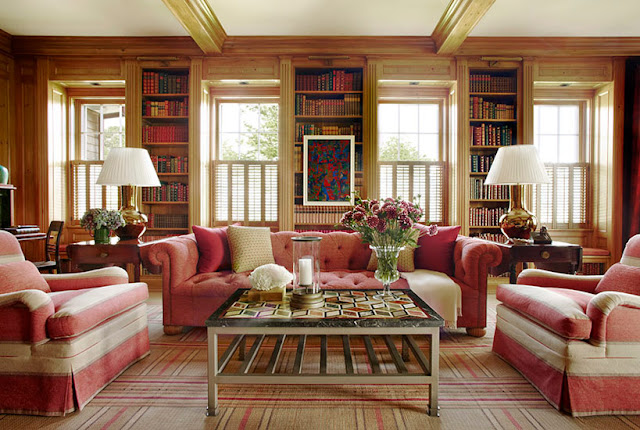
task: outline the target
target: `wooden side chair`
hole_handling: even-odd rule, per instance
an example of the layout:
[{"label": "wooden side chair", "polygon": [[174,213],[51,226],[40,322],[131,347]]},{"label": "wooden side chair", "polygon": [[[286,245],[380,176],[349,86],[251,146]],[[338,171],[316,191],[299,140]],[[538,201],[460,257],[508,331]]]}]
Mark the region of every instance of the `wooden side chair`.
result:
[{"label": "wooden side chair", "polygon": [[60,266],[60,241],[64,224],[64,221],[51,221],[47,233],[45,241],[45,255],[46,261],[38,262],[33,262],[40,272],[46,272],[53,273],[53,269],[57,273],[61,273]]}]

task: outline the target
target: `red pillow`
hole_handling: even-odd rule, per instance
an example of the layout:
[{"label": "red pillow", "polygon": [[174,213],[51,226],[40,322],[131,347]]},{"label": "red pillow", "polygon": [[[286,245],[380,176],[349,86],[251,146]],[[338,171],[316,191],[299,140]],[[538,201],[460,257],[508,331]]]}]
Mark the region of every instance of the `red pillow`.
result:
[{"label": "red pillow", "polygon": [[50,287],[44,279],[35,265],[29,261],[18,261],[0,265],[0,294],[26,290],[29,289],[35,289],[47,292],[51,292]]},{"label": "red pillow", "polygon": [[197,269],[198,273],[202,273],[213,272],[219,270],[231,270],[231,256],[228,242],[227,231],[227,227],[217,228],[209,228],[194,225],[192,228],[196,238],[198,250],[200,255]]},{"label": "red pillow", "polygon": [[640,295],[640,267],[631,266],[619,263],[614,263],[606,272],[595,288],[596,293],[607,291],[614,291],[637,295]]},{"label": "red pillow", "polygon": [[414,260],[416,269],[425,269],[442,272],[450,276],[454,275],[454,252],[455,242],[461,227],[459,226],[448,226],[444,227],[438,226],[438,233],[432,237],[427,234],[428,227],[417,223],[415,227],[419,230],[421,235],[418,240],[419,247],[415,250]]}]

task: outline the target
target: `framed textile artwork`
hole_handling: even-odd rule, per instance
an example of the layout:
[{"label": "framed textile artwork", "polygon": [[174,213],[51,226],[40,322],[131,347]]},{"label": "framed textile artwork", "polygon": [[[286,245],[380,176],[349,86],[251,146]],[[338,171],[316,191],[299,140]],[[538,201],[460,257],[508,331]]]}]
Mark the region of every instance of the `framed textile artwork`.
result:
[{"label": "framed textile artwork", "polygon": [[355,140],[354,136],[341,135],[337,136],[325,135],[327,136],[304,136],[303,159],[303,205],[334,205],[343,206],[353,204],[354,176]]}]

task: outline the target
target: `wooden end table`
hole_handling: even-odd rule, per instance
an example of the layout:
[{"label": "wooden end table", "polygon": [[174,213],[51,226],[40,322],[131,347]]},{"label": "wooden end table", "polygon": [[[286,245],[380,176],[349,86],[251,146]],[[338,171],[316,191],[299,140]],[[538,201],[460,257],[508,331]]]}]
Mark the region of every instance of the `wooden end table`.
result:
[{"label": "wooden end table", "polygon": [[[290,291],[283,302],[249,302],[246,289],[239,289],[206,320],[208,340],[208,400],[207,415],[217,415],[219,411],[218,384],[420,384],[429,384],[429,400],[427,414],[438,417],[439,347],[439,330],[445,321],[411,290],[393,290],[396,300],[388,302],[388,306],[372,297],[380,290],[324,290],[325,307],[308,310],[298,310],[289,308]],[[318,336],[320,340],[319,372],[305,372],[303,366],[307,337]],[[352,345],[356,340],[364,345],[371,372],[365,373],[354,364]],[[284,342],[293,337],[297,348],[293,366],[278,366]],[[381,337],[393,362],[383,364],[375,352],[371,338],[375,336]],[[262,346],[270,356],[266,369],[255,371],[253,364]],[[220,335],[236,335],[222,356],[218,356],[218,337]],[[336,372],[326,367],[331,357],[335,363],[335,354],[344,362],[344,372]],[[413,338],[417,336],[427,336],[429,348],[426,356]],[[341,350],[329,349],[327,345],[330,335],[343,345]],[[399,349],[391,336],[400,336],[402,344]],[[251,347],[246,352],[247,337],[254,337]],[[228,366],[235,355],[241,363]],[[274,342],[265,342],[266,336],[275,336]],[[416,361],[408,365],[412,355]]]},{"label": "wooden end table", "polygon": [[509,279],[509,283],[516,284],[517,278],[516,267],[518,263],[523,263],[524,268],[529,263],[536,263],[543,268],[549,268],[554,265],[554,271],[560,271],[575,274],[580,268],[582,261],[582,246],[563,242],[554,241],[550,244],[534,244],[530,243],[518,244],[509,243],[505,244],[498,243],[502,250],[503,257],[503,261],[508,261]]},{"label": "wooden end table", "polygon": [[121,240],[116,237],[111,237],[109,244],[97,244],[93,241],[86,241],[69,244],[66,249],[70,261],[71,271],[76,272],[85,269],[91,269],[99,267],[112,266],[116,266],[125,267],[128,263],[133,265],[134,282],[140,282],[141,268],[140,247],[142,244],[137,239],[129,240]]}]

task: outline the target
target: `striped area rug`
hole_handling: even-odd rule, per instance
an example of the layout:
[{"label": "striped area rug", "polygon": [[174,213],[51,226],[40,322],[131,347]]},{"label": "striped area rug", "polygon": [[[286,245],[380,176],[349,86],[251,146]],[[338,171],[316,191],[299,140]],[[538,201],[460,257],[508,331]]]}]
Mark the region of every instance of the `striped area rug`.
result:
[{"label": "striped area rug", "polygon": [[[441,373],[440,392],[441,418],[427,417],[428,386],[419,385],[332,385],[320,386],[278,385],[219,385],[220,416],[206,418],[207,389],[206,372],[207,353],[205,328],[194,329],[178,336],[165,336],[162,331],[162,311],[160,306],[149,306],[151,355],[130,368],[97,395],[83,411],[61,418],[33,417],[0,415],[0,429],[36,428],[89,429],[192,429],[208,428],[251,429],[399,429],[458,428],[489,429],[630,428],[640,429],[640,417],[597,417],[574,419],[553,409],[533,387],[508,365],[490,352],[495,318],[495,306],[490,307],[490,324],[487,336],[480,338],[469,337],[461,330],[442,331],[440,362]],[[303,371],[317,371],[320,344],[318,338],[310,337],[307,344]],[[364,346],[356,337],[353,341],[355,371],[366,372],[369,366]],[[288,339],[281,353],[280,366],[290,366],[294,361],[297,339]],[[373,343],[384,370],[393,365],[383,342]],[[337,353],[328,363],[329,371],[345,365]],[[269,353],[260,353],[256,359],[256,368],[264,367],[269,359]],[[329,338],[329,350],[342,349],[339,339]],[[230,338],[221,337],[222,348],[229,344]],[[417,363],[410,361],[407,366],[417,368]]]}]

